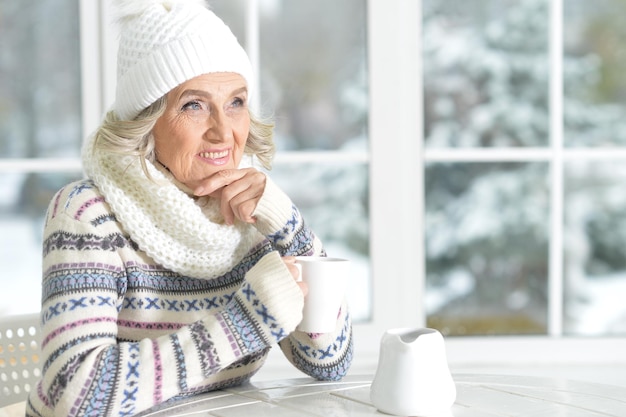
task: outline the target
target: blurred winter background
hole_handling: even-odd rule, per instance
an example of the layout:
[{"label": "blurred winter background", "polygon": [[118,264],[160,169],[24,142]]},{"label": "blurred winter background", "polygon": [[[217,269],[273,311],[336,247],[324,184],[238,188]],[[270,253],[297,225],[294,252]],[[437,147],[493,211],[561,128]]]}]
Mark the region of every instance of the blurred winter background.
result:
[{"label": "blurred winter background", "polygon": [[[547,161],[504,163],[429,163],[426,168],[426,237],[427,277],[426,306],[429,324],[450,334],[545,334],[547,330],[550,199],[550,166]],[[430,149],[550,147],[549,76],[549,46],[550,2],[543,0],[477,0],[459,1],[423,0],[424,30],[425,145]],[[626,220],[626,164],[622,161],[565,160],[564,171],[564,333],[581,335],[614,334],[626,332],[626,304],[619,300],[626,291]],[[568,0],[563,2],[564,147],[569,148],[625,147],[626,143],[626,76],[625,29],[620,18],[626,11],[626,2],[619,0]]]},{"label": "blurred winter background", "polygon": [[[276,119],[278,153],[301,152],[298,164],[280,158],[271,175],[290,194],[331,254],[353,258],[356,272],[349,298],[357,321],[370,318],[369,233],[367,158],[305,159],[316,151],[329,151],[337,155],[367,155],[368,92],[365,0],[322,1],[264,0],[260,2],[260,107]],[[550,197],[549,161],[428,163],[425,169],[425,237],[426,259],[426,308],[429,325],[449,335],[484,334],[545,334],[547,330]],[[425,146],[430,149],[550,147],[548,30],[549,26],[549,0],[423,0],[423,45]],[[77,156],[81,141],[78,7],[75,0],[14,1],[0,0],[0,159]],[[564,299],[565,333],[574,335],[623,334],[626,330],[626,305],[620,298],[626,291],[626,215],[626,165],[621,161],[575,160],[566,160],[564,168]],[[564,147],[626,147],[626,115],[624,110],[626,29],[620,19],[626,12],[624,0],[568,0],[564,2]],[[39,173],[0,171],[0,263],[3,275],[0,296],[0,315],[39,310],[42,215],[53,192],[81,172]],[[213,8],[244,40],[244,0],[214,0]],[[389,220],[389,228],[401,226]]]}]

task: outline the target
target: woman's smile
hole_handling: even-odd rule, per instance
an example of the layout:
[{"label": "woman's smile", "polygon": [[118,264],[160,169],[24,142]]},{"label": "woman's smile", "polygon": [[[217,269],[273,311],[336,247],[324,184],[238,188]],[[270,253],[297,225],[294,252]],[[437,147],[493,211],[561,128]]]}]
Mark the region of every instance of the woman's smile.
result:
[{"label": "woman's smile", "polygon": [[212,151],[201,151],[198,155],[201,159],[207,163],[218,166],[222,166],[228,163],[230,156],[230,149],[218,151],[210,150]]}]

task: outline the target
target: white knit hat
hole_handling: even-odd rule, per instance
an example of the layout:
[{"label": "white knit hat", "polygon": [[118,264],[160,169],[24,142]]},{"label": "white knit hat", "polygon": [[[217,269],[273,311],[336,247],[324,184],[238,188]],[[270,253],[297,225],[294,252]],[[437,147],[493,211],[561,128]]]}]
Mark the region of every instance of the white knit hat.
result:
[{"label": "white knit hat", "polygon": [[174,88],[187,80],[206,73],[223,72],[232,72],[240,74],[247,82],[249,98],[252,92],[252,69],[248,56],[226,24],[211,11],[207,9],[203,0],[118,0],[117,7],[121,24],[117,66],[118,64],[116,99],[113,109],[121,120],[132,120],[144,109]]}]

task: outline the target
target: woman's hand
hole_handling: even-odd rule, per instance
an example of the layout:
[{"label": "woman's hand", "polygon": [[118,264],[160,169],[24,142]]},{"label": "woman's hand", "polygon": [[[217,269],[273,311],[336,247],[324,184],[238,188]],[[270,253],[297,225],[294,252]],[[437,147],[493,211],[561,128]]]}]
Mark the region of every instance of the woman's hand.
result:
[{"label": "woman's hand", "polygon": [[300,269],[296,265],[296,260],[294,256],[286,256],[281,258],[285,264],[296,281],[302,292],[305,297],[308,292],[308,285],[300,280]]},{"label": "woman's hand", "polygon": [[266,183],[266,178],[265,174],[253,168],[246,168],[244,169],[227,169],[219,171],[203,181],[201,185],[194,190],[195,195],[200,196],[210,196],[220,200],[221,212],[227,224],[231,225],[236,218],[245,223],[255,223],[256,219],[252,215],[256,208],[258,203],[264,192]]}]

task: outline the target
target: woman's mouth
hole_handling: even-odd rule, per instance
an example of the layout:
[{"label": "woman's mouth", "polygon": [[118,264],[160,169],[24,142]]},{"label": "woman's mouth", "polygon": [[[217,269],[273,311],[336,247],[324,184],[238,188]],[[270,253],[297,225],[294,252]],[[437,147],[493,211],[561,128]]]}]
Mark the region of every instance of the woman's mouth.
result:
[{"label": "woman's mouth", "polygon": [[228,162],[229,156],[229,150],[223,150],[221,151],[206,151],[198,153],[199,157],[207,161],[212,164],[218,165],[222,165]]}]

